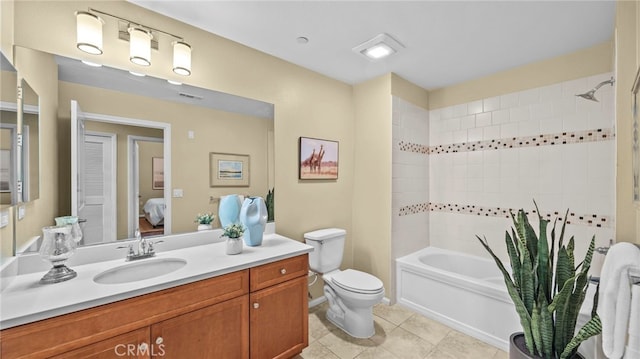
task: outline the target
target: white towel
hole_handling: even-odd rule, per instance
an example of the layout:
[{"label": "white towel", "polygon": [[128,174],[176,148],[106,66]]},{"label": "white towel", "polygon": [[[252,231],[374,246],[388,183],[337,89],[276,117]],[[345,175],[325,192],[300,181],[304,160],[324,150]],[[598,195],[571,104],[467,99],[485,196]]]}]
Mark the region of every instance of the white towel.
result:
[{"label": "white towel", "polygon": [[640,249],[631,243],[620,242],[614,245],[608,250],[602,270],[600,281],[601,285],[598,312],[602,322],[602,330],[603,350],[606,356],[611,359],[619,359],[623,357],[625,346],[631,303],[631,284],[629,278],[629,268],[640,268]]},{"label": "white towel", "polygon": [[[628,344],[625,353],[624,359],[640,359],[640,284],[632,285],[631,296],[631,300],[632,300],[630,312],[629,326],[628,335],[629,333]],[[637,274],[640,274],[639,270]]]}]

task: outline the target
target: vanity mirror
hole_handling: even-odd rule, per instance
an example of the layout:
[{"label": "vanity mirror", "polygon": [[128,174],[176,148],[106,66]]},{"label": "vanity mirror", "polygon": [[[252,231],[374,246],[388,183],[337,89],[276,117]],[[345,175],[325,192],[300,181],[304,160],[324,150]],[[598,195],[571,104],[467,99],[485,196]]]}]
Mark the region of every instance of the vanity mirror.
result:
[{"label": "vanity mirror", "polygon": [[[100,204],[79,217],[89,220],[84,224],[84,244],[94,244],[133,237],[134,230],[146,223],[151,234],[190,232],[196,230],[195,217],[198,213],[209,212],[217,213],[218,199],[222,196],[235,193],[244,195],[265,196],[273,186],[274,157],[273,152],[273,104],[186,85],[176,85],[159,78],[134,76],[127,71],[106,67],[92,67],[73,59],[55,56],[58,67],[58,109],[59,133],[57,139],[60,156],[60,190],[61,204],[60,215],[67,215],[90,203]],[[210,187],[209,155],[212,151],[248,155],[251,159],[251,180],[248,187]],[[72,126],[72,100],[80,106],[84,125]],[[156,203],[156,208],[164,209],[164,218],[151,218],[148,203]],[[73,131],[79,146],[71,146]],[[73,166],[79,175],[71,176]],[[79,179],[72,188],[72,177]],[[163,173],[162,180],[158,180],[157,173]],[[77,160],[84,156],[83,165]]]},{"label": "vanity mirror", "polygon": [[1,97],[0,110],[0,207],[4,208],[14,205],[18,202],[16,185],[17,181],[17,162],[18,158],[17,135],[17,105],[17,73],[15,69],[7,59],[4,54],[0,53],[0,70],[2,71],[0,75],[1,84],[0,93]]},{"label": "vanity mirror", "polygon": [[[39,195],[39,145],[38,135],[39,119],[38,96],[25,79],[19,79],[18,73],[5,56],[1,54],[0,64],[2,73],[1,80],[1,89],[2,96],[0,104],[0,204],[3,208],[22,202],[27,202],[37,199]],[[18,137],[22,133],[22,146],[18,144]],[[20,183],[23,191],[18,191]],[[19,102],[18,93],[22,95]]]}]

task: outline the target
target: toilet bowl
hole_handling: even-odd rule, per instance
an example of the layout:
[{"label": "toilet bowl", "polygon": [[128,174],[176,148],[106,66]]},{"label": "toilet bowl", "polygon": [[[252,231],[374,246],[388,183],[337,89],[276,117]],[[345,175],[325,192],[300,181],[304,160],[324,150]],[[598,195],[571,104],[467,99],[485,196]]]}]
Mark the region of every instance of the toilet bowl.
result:
[{"label": "toilet bowl", "polygon": [[375,334],[372,307],[383,299],[385,292],[381,281],[376,277],[369,274],[351,269],[343,271],[333,271],[322,276],[325,283],[324,294],[330,304],[327,313],[327,319],[351,336],[358,338],[369,338]]},{"label": "toilet bowl", "polygon": [[369,338],[375,334],[372,307],[383,299],[385,292],[382,281],[373,275],[353,269],[340,270],[346,233],[343,229],[331,228],[305,233],[305,242],[313,246],[315,250],[309,254],[310,267],[312,271],[323,274],[324,285],[324,295],[330,304],[327,313],[327,319],[348,334],[357,338]]}]

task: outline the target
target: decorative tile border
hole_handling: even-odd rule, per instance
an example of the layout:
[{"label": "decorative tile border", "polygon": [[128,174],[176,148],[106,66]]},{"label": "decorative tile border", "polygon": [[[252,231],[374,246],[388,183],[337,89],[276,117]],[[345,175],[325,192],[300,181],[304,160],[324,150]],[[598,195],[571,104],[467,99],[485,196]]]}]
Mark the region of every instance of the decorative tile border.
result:
[{"label": "decorative tile border", "polygon": [[[411,215],[429,211],[473,215],[491,217],[501,217],[510,218],[510,212],[517,213],[517,209],[498,207],[487,207],[472,205],[433,203],[422,203],[401,207],[399,211],[399,216]],[[613,227],[613,221],[610,216],[594,214],[577,214],[573,212],[569,212],[567,219],[567,224],[601,227]],[[554,211],[556,212],[542,213],[543,218],[552,221],[555,219],[562,222],[565,212]],[[526,214],[537,213],[535,209],[525,212]]]},{"label": "decorative tile border", "polygon": [[515,137],[482,141],[457,143],[445,145],[429,146],[402,141],[399,142],[399,147],[401,151],[425,154],[433,154],[452,153],[476,151],[540,146],[591,142],[612,140],[615,136],[613,129],[609,128],[607,129],[598,129],[570,132],[565,132],[554,134],[544,134],[533,136]]}]

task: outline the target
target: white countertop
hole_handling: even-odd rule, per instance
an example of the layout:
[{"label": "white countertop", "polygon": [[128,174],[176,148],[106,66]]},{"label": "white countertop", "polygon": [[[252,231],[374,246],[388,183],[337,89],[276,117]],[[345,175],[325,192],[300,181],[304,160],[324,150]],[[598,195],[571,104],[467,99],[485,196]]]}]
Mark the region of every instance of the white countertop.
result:
[{"label": "white countertop", "polygon": [[38,282],[47,271],[42,271],[20,274],[14,277],[6,288],[0,293],[0,329],[4,329],[133,297],[209,278],[311,252],[312,247],[300,242],[275,234],[265,234],[262,245],[257,247],[249,247],[245,245],[241,254],[235,255],[225,255],[225,241],[166,251],[162,251],[162,247],[157,246],[157,254],[154,258],[135,261],[139,262],[161,258],[179,258],[188,261],[185,266],[173,272],[149,279],[120,284],[97,284],[92,279],[103,271],[129,263],[124,261],[125,251],[119,259],[84,264],[69,267],[77,272],[77,277],[61,283],[43,285]]}]

